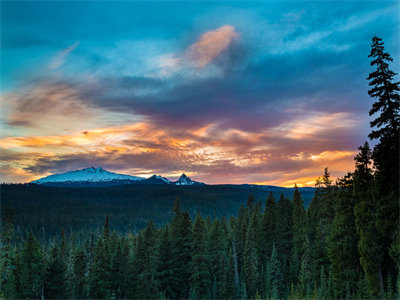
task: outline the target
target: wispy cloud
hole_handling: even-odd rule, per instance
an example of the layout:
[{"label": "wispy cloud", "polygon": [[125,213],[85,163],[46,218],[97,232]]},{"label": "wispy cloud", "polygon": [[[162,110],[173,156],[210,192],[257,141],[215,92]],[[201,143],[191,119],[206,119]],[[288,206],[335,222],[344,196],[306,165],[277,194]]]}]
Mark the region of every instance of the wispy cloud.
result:
[{"label": "wispy cloud", "polygon": [[67,57],[70,53],[71,52],[76,49],[76,48],[80,43],[80,41],[77,41],[72,45],[62,51],[53,58],[50,63],[48,67],[50,69],[56,69],[62,66],[66,61]]}]

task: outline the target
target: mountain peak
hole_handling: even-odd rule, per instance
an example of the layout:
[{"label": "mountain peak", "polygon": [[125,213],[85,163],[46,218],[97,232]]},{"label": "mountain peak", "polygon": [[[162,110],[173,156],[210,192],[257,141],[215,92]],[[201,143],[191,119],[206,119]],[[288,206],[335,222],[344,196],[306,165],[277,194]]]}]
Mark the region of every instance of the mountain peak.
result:
[{"label": "mountain peak", "polygon": [[46,177],[42,178],[38,180],[32,181],[32,183],[40,184],[49,183],[60,183],[83,182],[108,182],[116,180],[133,181],[144,180],[144,178],[116,173],[112,172],[106,170],[101,167],[96,168],[92,166],[92,167],[56,174],[50,175]]},{"label": "mountain peak", "polygon": [[191,180],[187,175],[183,173],[175,183],[175,185],[204,185],[204,183]]}]

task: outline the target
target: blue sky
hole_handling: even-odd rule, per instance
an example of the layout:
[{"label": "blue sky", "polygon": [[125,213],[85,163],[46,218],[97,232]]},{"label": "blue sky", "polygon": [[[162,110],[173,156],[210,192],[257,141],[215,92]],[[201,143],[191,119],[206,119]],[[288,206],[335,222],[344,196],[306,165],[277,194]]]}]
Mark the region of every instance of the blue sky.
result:
[{"label": "blue sky", "polygon": [[372,35],[382,36],[386,48],[395,60],[391,67],[394,71],[399,71],[399,3],[392,1],[329,1],[185,2],[140,2],[136,1],[116,2],[2,2],[2,29],[1,74],[3,107],[0,144],[5,159],[1,167],[2,179],[8,181],[25,181],[52,173],[94,165],[135,175],[165,174],[173,178],[184,170],[195,178],[213,183],[259,182],[284,185],[298,183],[308,185],[329,165],[334,176],[340,176],[352,168],[352,156],[369,132],[368,111],[372,102],[367,96],[368,83],[365,79],[371,71],[368,57]]}]

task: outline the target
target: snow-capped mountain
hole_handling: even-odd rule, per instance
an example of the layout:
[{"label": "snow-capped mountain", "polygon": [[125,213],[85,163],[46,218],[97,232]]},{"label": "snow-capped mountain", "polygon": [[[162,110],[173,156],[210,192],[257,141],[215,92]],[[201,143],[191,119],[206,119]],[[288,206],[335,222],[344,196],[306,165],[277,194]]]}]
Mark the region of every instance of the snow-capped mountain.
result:
[{"label": "snow-capped mountain", "polygon": [[182,174],[176,182],[173,183],[176,185],[204,185],[204,183],[191,180],[189,177],[184,174]]},{"label": "snow-capped mountain", "polygon": [[166,178],[159,175],[154,175],[139,183],[148,184],[172,184],[172,182]]},{"label": "snow-capped mountain", "polygon": [[56,174],[45,177],[38,180],[32,181],[32,183],[40,184],[57,183],[96,183],[116,181],[135,181],[135,182],[144,180],[145,178],[127,175],[110,172],[100,167],[97,168],[92,167],[84,169],[66,172],[64,173]]}]

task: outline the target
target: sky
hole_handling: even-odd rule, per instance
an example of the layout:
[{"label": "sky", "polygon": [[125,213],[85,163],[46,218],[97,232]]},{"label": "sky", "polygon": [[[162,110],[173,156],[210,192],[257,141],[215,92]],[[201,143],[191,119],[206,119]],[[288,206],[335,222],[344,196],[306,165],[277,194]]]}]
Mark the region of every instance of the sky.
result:
[{"label": "sky", "polygon": [[168,1],[83,2],[75,1],[1,1],[0,182],[26,182],[52,174],[94,166],[120,173],[147,177],[158,173],[173,180],[184,172],[193,179],[212,184],[225,183],[252,183],[285,186],[313,186],[315,180],[327,166],[335,179],[353,170],[353,158],[359,146],[364,143],[370,130],[368,112],[373,102],[368,95],[368,73],[373,72],[369,57],[371,40],[374,34],[384,39],[385,48],[394,59],[390,69],[399,72],[399,21],[400,1],[258,1],[254,2]]}]

